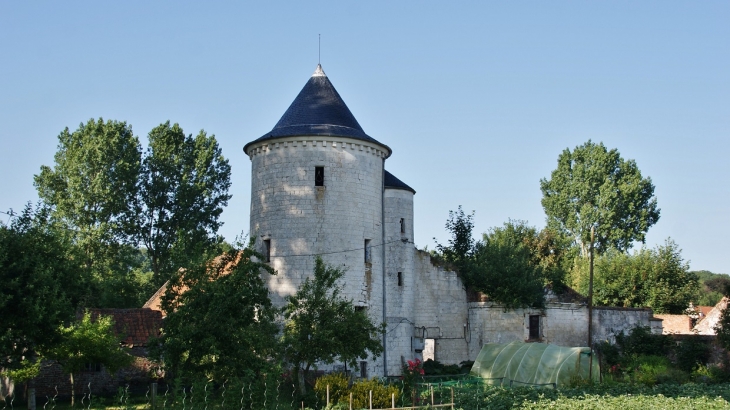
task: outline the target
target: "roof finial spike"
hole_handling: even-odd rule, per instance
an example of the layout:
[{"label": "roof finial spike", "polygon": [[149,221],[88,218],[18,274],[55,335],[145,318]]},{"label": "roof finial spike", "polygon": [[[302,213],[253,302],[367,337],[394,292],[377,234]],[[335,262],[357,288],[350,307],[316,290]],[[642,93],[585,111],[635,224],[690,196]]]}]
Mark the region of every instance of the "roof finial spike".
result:
[{"label": "roof finial spike", "polygon": [[326,75],[323,70],[320,64],[318,64],[315,71],[312,76],[313,77],[326,77]]},{"label": "roof finial spike", "polygon": [[318,34],[318,65],[321,65],[321,34]]}]

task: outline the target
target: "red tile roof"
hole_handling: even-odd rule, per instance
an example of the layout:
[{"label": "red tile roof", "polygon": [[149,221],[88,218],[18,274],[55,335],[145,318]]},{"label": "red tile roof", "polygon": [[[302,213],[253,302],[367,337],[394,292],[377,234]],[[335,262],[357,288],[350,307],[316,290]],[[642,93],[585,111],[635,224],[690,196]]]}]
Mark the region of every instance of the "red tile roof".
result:
[{"label": "red tile roof", "polygon": [[162,325],[162,315],[160,311],[147,308],[132,308],[128,309],[89,309],[93,321],[98,315],[108,316],[112,316],[115,328],[115,333],[123,337],[122,344],[129,346],[146,346],[150,338],[159,336]]}]

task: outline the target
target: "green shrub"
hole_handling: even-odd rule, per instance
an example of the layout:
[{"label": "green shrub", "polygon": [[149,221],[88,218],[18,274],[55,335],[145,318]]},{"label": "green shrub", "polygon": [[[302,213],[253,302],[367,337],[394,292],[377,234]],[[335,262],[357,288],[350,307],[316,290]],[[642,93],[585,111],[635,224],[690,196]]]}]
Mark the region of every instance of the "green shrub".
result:
[{"label": "green shrub", "polygon": [[636,327],[631,330],[627,336],[622,332],[616,336],[616,342],[624,356],[641,355],[666,355],[670,352],[673,345],[672,339],[667,335],[660,335],[652,334],[649,327]]},{"label": "green shrub", "polygon": [[603,341],[595,345],[595,349],[600,359],[601,369],[605,372],[613,366],[619,364],[621,357],[621,353],[618,346],[607,341]]},{"label": "green shrub", "polygon": [[686,372],[690,372],[699,365],[704,365],[710,360],[710,346],[706,343],[693,339],[689,339],[683,341],[676,349],[676,366],[680,369]]},{"label": "green shrub", "polygon": [[662,356],[646,355],[640,356],[632,356],[625,366],[631,374],[631,379],[636,383],[651,387],[658,383],[657,375],[668,373],[667,372],[671,369],[671,365],[668,358]]},{"label": "green shrub", "polygon": [[341,373],[333,373],[319,377],[316,381],[314,389],[321,402],[326,403],[327,397],[327,387],[329,384],[329,391],[330,403],[333,404],[343,400],[348,400],[349,396],[348,392],[349,386],[349,380],[347,376]]},{"label": "green shrub", "polygon": [[663,372],[656,374],[655,378],[657,384],[682,384],[686,383],[690,380],[690,376],[687,372],[677,369],[670,368]]},{"label": "green shrub", "polygon": [[[400,390],[395,386],[386,386],[376,379],[357,381],[350,390],[353,395],[353,408],[359,409],[362,408],[369,408],[369,392],[372,391],[373,403],[373,408],[389,408],[391,405],[391,395],[394,394],[396,403],[400,396]],[[342,399],[347,402],[350,397],[346,397]]]},{"label": "green shrub", "polygon": [[709,366],[709,370],[711,379],[714,383],[726,383],[730,382],[730,366],[726,364],[722,366],[715,365]]},{"label": "green shrub", "polygon": [[730,382],[730,373],[726,367],[722,365],[708,365],[710,366],[698,365],[692,372],[692,378],[695,382],[709,384],[726,383]]},{"label": "green shrub", "polygon": [[472,361],[462,361],[459,365],[453,364],[449,365],[445,365],[437,361],[428,358],[422,365],[425,375],[431,376],[440,375],[451,375],[468,374],[474,362]]}]

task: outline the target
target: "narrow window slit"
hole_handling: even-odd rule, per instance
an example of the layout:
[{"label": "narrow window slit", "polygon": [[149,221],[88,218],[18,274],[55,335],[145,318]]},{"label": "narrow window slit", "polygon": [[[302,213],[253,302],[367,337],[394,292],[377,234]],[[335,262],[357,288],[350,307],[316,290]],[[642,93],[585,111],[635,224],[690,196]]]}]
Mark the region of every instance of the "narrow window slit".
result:
[{"label": "narrow window slit", "polygon": [[324,167],[320,166],[316,167],[315,168],[315,186],[324,186]]},{"label": "narrow window slit", "polygon": [[264,247],[263,251],[264,255],[264,259],[267,263],[271,261],[271,240],[266,238],[263,242]]}]

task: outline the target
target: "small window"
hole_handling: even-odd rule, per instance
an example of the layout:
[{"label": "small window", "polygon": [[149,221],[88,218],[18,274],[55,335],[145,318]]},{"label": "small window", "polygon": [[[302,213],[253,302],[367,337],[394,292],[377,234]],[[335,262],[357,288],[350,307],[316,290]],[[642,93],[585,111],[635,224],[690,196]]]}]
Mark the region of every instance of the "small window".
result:
[{"label": "small window", "polygon": [[529,315],[529,340],[540,340],[540,315]]},{"label": "small window", "polygon": [[315,186],[324,186],[324,167],[315,167]]},{"label": "small window", "polygon": [[358,312],[362,312],[366,310],[366,307],[364,306],[355,306],[355,311]]},{"label": "small window", "polygon": [[367,263],[371,263],[372,259],[371,244],[371,240],[369,239],[365,239],[364,242],[364,262]]},{"label": "small window", "polygon": [[397,283],[399,287],[402,286],[403,286],[403,276],[402,272],[397,272]]},{"label": "small window", "polygon": [[405,221],[405,219],[404,218],[400,218],[400,231],[402,234],[406,232]]},{"label": "small window", "polygon": [[366,379],[368,378],[367,363],[366,361],[360,361],[360,376],[361,378]]},{"label": "small window", "polygon": [[265,263],[266,262],[270,262],[271,260],[271,240],[266,238],[263,242],[264,246],[263,253]]}]

